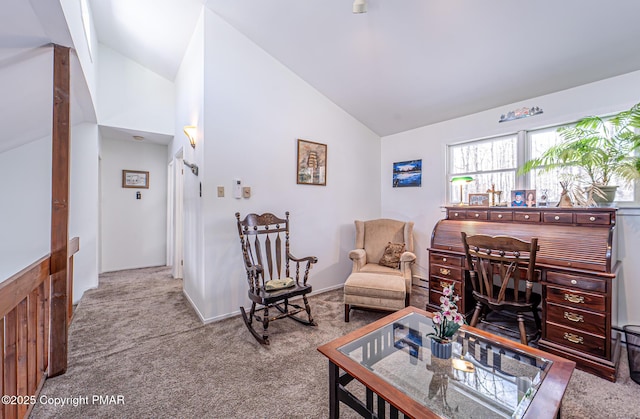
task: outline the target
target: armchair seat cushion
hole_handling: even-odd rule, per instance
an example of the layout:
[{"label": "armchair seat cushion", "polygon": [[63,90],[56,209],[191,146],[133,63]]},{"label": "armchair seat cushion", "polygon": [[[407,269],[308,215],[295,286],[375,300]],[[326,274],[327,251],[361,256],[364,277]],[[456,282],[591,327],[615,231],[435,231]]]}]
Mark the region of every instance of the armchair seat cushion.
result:
[{"label": "armchair seat cushion", "polygon": [[388,267],[384,266],[374,263],[368,263],[363,266],[359,272],[366,273],[377,273],[387,275],[392,275],[402,277],[403,272],[398,269]]},{"label": "armchair seat cushion", "polygon": [[352,273],[347,279],[344,286],[345,303],[357,304],[354,302],[348,302],[348,296],[356,296],[387,300],[396,300],[401,302],[401,308],[404,307],[404,303],[406,295],[405,279],[400,275],[377,274],[371,273]]}]

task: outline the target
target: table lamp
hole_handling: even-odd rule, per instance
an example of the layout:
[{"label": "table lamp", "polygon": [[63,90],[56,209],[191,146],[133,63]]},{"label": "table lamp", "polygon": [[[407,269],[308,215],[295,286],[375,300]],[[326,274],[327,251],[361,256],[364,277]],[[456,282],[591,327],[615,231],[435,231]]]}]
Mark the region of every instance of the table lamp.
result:
[{"label": "table lamp", "polygon": [[470,176],[456,176],[451,179],[451,183],[454,184],[459,184],[460,192],[460,202],[458,205],[462,206],[464,203],[463,196],[462,192],[463,184],[471,182],[474,179]]}]

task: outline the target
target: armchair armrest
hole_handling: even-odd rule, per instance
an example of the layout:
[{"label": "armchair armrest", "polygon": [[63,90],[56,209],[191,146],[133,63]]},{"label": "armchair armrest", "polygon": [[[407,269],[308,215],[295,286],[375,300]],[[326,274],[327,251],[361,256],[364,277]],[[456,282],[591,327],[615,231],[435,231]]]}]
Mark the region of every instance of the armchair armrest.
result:
[{"label": "armchair armrest", "polygon": [[415,254],[411,252],[404,252],[400,257],[400,270],[405,280],[405,283],[407,295],[410,295],[412,288],[412,272],[411,265],[415,262],[416,258]]},{"label": "armchair armrest", "polygon": [[409,262],[411,263],[415,261],[416,260],[416,256],[414,253],[406,251],[407,252],[402,253],[401,257],[400,258],[400,262]]},{"label": "armchair armrest", "polygon": [[367,263],[367,257],[365,249],[355,249],[350,251],[348,256],[353,262],[352,273],[360,271],[363,266]]}]

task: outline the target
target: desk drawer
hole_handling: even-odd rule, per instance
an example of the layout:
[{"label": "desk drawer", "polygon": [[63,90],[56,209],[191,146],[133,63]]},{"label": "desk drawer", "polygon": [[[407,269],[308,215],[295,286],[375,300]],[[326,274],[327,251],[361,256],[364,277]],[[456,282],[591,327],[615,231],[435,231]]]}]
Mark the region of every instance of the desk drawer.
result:
[{"label": "desk drawer", "polygon": [[513,219],[513,212],[509,211],[492,211],[490,214],[490,220],[493,221],[512,221]]},{"label": "desk drawer", "polygon": [[582,331],[562,326],[558,324],[548,324],[546,328],[547,338],[549,340],[564,346],[568,347],[597,356],[602,357],[606,357],[606,340],[604,337],[598,336]]},{"label": "desk drawer", "polygon": [[554,212],[545,212],[543,215],[543,221],[546,223],[572,223],[573,219],[573,213],[559,212],[558,213]]},{"label": "desk drawer", "polygon": [[[431,288],[429,291],[429,304],[432,308],[427,308],[427,310],[441,310],[441,303],[440,299],[443,295],[439,292]],[[465,314],[464,309],[465,308],[464,297],[461,295],[457,294],[457,290],[455,294],[460,296],[460,299],[457,304],[458,310],[460,313]]]},{"label": "desk drawer", "polygon": [[541,220],[541,213],[536,211],[529,212],[519,211],[514,211],[514,219],[515,221],[524,222],[540,222]]},{"label": "desk drawer", "polygon": [[611,222],[610,213],[576,213],[576,222],[580,224],[609,225]]},{"label": "desk drawer", "polygon": [[467,210],[467,213],[466,218],[468,219],[481,220],[488,220],[488,211],[479,211]]},{"label": "desk drawer", "polygon": [[453,210],[449,210],[448,214],[448,218],[451,219],[466,219],[466,211],[464,210],[455,210],[451,209]]},{"label": "desk drawer", "polygon": [[454,266],[464,266],[464,256],[446,255],[431,253],[430,256],[430,262],[433,264],[445,265]]},{"label": "desk drawer", "polygon": [[592,312],[570,307],[558,305],[551,303],[546,303],[546,321],[560,324],[564,326],[573,328],[603,337],[606,336],[606,322],[607,318],[605,314]]},{"label": "desk drawer", "polygon": [[432,275],[430,278],[429,285],[430,289],[441,293],[444,287],[451,285],[449,284],[454,284],[454,293],[460,297],[462,293],[461,286],[461,281],[455,281],[448,279]]},{"label": "desk drawer", "polygon": [[547,301],[568,306],[584,309],[590,309],[604,312],[606,308],[605,299],[604,295],[590,293],[552,286],[546,285],[546,295]]},{"label": "desk drawer", "polygon": [[460,281],[462,278],[462,267],[455,267],[447,265],[441,265],[432,263],[430,266],[430,275],[434,275],[443,278]]},{"label": "desk drawer", "polygon": [[606,293],[607,283],[605,280],[601,280],[574,275],[550,271],[548,271],[546,278],[547,282],[550,283],[577,288],[588,291],[592,291]]}]

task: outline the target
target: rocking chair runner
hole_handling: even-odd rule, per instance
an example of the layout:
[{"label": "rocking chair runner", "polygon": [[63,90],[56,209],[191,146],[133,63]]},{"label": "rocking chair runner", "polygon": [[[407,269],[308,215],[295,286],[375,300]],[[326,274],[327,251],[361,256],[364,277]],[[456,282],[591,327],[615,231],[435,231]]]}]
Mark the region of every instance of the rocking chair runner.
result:
[{"label": "rocking chair runner", "polygon": [[[313,264],[317,262],[317,257],[296,258],[289,251],[289,211],[284,220],[270,213],[258,214],[250,213],[242,221],[239,213],[235,213],[249,288],[248,296],[253,303],[248,315],[244,307],[239,307],[246,326],[256,339],[263,344],[269,344],[268,330],[269,322],[283,318],[289,317],[303,324],[317,326],[311,315],[311,309],[306,295],[312,291],[312,286],[307,284],[309,271]],[[301,296],[305,307],[289,302],[289,298]],[[261,334],[255,330],[253,324],[254,320],[262,324],[263,329]],[[295,278],[290,275],[290,262],[295,263]],[[308,320],[295,316],[302,311],[306,311]],[[269,310],[275,307],[279,312],[276,316],[270,316]],[[284,262],[284,276],[281,275]],[[257,310],[257,304],[264,306]],[[301,264],[305,272],[300,272]]]}]

